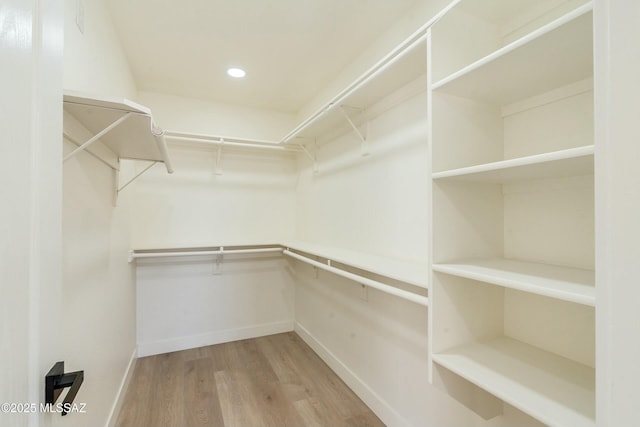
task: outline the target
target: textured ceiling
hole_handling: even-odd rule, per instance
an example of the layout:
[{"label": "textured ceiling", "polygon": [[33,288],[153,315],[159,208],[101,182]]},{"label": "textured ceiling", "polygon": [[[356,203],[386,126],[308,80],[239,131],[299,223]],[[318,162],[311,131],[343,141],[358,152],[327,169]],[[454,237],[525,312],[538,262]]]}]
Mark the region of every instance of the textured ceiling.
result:
[{"label": "textured ceiling", "polygon": [[[345,67],[348,63],[387,29],[417,1],[415,0],[124,0],[107,0],[116,29],[123,44],[139,90],[158,92],[289,112],[296,112]],[[243,67],[248,75],[240,81],[226,76],[226,69],[232,66]]]}]

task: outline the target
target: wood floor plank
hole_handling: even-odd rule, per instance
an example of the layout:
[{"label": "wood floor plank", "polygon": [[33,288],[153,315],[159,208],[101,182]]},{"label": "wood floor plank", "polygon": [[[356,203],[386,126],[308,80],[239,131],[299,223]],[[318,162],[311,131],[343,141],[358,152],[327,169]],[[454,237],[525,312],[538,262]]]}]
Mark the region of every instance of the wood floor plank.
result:
[{"label": "wood floor plank", "polygon": [[138,360],[120,413],[116,423],[116,427],[315,427],[380,427],[385,426],[366,406],[295,333],[281,334],[142,358]]},{"label": "wood floor plank", "polygon": [[363,413],[370,412],[370,410],[319,357],[315,352],[294,333],[281,340],[282,350],[291,356],[291,366],[300,373],[303,369],[306,376],[300,376],[309,380],[304,383],[313,397],[321,398],[323,403],[327,406],[329,411],[335,411],[344,419]]},{"label": "wood floor plank", "polygon": [[253,384],[256,395],[256,399],[261,416],[265,424],[270,427],[296,427],[304,425],[302,420],[295,408],[292,402],[278,383],[253,382]]},{"label": "wood floor plank", "polygon": [[249,375],[245,372],[234,370],[216,371],[215,376],[219,396],[224,396],[220,401],[225,427],[267,427],[260,413],[259,407],[253,392]]},{"label": "wood floor plank", "polygon": [[125,403],[121,410],[116,423],[118,426],[129,427],[145,427],[149,425],[149,420],[152,408],[152,404],[148,401],[151,394],[151,386],[153,375],[153,365],[152,356],[138,359],[135,366],[128,389],[125,395]]},{"label": "wood floor plank", "polygon": [[346,420],[346,424],[351,427],[385,427],[381,420],[371,413],[365,413],[350,418]]},{"label": "wood floor plank", "polygon": [[244,340],[238,342],[238,351],[244,370],[252,372],[252,378],[256,381],[268,383],[278,382],[278,377],[274,371],[270,362],[262,350],[260,349],[255,340]]},{"label": "wood floor plank", "polygon": [[170,427],[179,426],[184,423],[183,390],[183,365],[182,354],[176,353],[170,353],[166,354],[158,355],[154,358],[154,376],[152,382],[152,387],[155,392],[151,398],[156,402],[150,418],[151,425],[159,427]]},{"label": "wood floor plank", "polygon": [[303,425],[309,427],[324,427],[322,420],[326,418],[319,415],[314,407],[307,398],[293,402],[294,406],[299,415],[303,421]]},{"label": "wood floor plank", "polygon": [[223,415],[221,410],[211,358],[208,357],[187,361],[184,366],[184,403],[185,427],[214,427],[224,425]]},{"label": "wood floor plank", "polygon": [[285,352],[283,352],[278,342],[284,338],[277,336],[268,336],[256,339],[256,345],[258,346],[269,362],[277,377],[280,382],[285,383],[298,382],[300,381],[300,377],[297,371],[293,367],[290,356]]}]

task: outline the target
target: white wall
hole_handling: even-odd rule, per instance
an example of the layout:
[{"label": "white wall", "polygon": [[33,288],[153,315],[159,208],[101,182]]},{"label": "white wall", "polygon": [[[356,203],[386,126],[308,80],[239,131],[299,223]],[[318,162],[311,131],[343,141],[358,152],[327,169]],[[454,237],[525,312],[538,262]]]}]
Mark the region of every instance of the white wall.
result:
[{"label": "white wall", "polygon": [[199,256],[170,260],[137,260],[137,326],[138,356],[145,356],[284,332],[293,330],[293,312],[294,284],[284,268],[285,262],[280,254],[238,255],[224,255],[218,272],[216,268],[216,258],[212,256]]},{"label": "white wall", "polygon": [[[132,214],[132,246],[138,248],[179,247],[267,243],[275,243],[292,237],[295,225],[295,186],[297,178],[294,155],[272,151],[259,151],[225,147],[217,164],[218,151],[216,146],[178,143],[169,139],[169,152],[175,172],[168,176],[161,166],[156,166],[139,178],[132,189],[136,194]],[[257,109],[141,91],[139,101],[153,111],[155,121],[164,129],[179,132],[276,140],[293,124],[292,115]]]},{"label": "white wall", "polygon": [[[139,178],[134,187],[135,202],[132,208],[133,248],[169,248],[280,243],[293,237],[295,226],[295,187],[296,183],[295,156],[271,151],[258,152],[225,147],[217,164],[217,147],[170,143],[170,154],[175,172],[169,176],[158,166]],[[139,356],[148,355],[293,330],[293,282],[284,269],[284,260],[279,256],[225,255],[220,274],[214,272],[214,256],[142,261],[137,262],[137,335]],[[139,101],[151,108],[157,121],[163,128],[174,131],[278,140],[292,124],[291,115],[200,100],[142,92]]]},{"label": "white wall", "polygon": [[[360,141],[354,133],[350,132],[322,146],[317,152],[318,172],[314,174],[312,166],[304,157],[298,189],[298,220],[297,237],[302,240],[425,264],[428,253],[428,197],[426,193],[428,154],[426,143],[426,94],[422,92],[370,122],[368,138],[371,154],[361,157]],[[429,425],[425,422],[446,413],[443,408],[458,409],[456,405],[428,387],[427,370],[427,313],[425,308],[370,289],[367,302],[360,299],[360,285],[321,271],[316,279],[310,266],[293,262],[296,284],[296,327],[302,337],[329,360],[348,382],[388,425]],[[436,403],[441,408],[435,412],[431,404]],[[469,424],[472,418],[467,415],[463,423]]]},{"label": "white wall", "polygon": [[76,24],[76,0],[65,0],[65,29],[64,88],[98,95],[131,99],[135,99],[137,91],[127,60],[111,21],[110,15],[103,0],[81,0],[84,8],[84,33],[81,33]]},{"label": "white wall", "polygon": [[156,122],[165,130],[180,132],[239,137],[273,141],[278,141],[294,126],[294,116],[290,114],[255,108],[233,105],[224,103],[150,92],[141,91],[138,95],[138,101],[152,110]]},{"label": "white wall", "polygon": [[296,177],[293,158],[269,152],[259,154],[225,148],[221,157],[221,163],[216,170],[217,152],[196,147],[188,147],[172,145],[169,150],[175,172],[168,176],[161,166],[156,166],[139,178],[133,190],[136,194],[132,212],[132,247],[137,248],[160,248],[268,243],[278,242],[292,237],[295,223],[295,187]]},{"label": "white wall", "polygon": [[[87,414],[71,414],[64,418],[64,426],[106,425],[131,362],[135,348],[135,280],[134,269],[127,261],[129,242],[129,208],[132,192],[122,192],[117,208],[113,206],[114,171],[86,153],[80,153],[63,165],[63,230],[62,263],[63,281],[61,306],[63,335],[59,338],[64,348],[64,359],[69,370],[84,369],[85,379],[76,399],[87,404]],[[65,24],[64,89],[111,96],[133,98],[137,93],[119,42],[112,28],[111,20],[102,0],[84,0],[85,27],[83,35],[75,25],[75,0],[66,0],[65,5]],[[75,147],[68,142],[64,143],[65,153]]]},{"label": "white wall", "polygon": [[[135,349],[135,271],[127,261],[129,245],[129,213],[127,208],[131,194],[121,193],[117,207],[113,206],[114,171],[88,154],[81,153],[64,164],[63,179],[63,263],[62,322],[64,329],[72,332],[61,337],[65,350],[65,361],[70,370],[84,369],[85,379],[77,399],[86,403],[89,409],[87,414],[74,414],[68,418],[66,425],[105,425]],[[65,154],[74,148],[72,144],[65,142]]]},{"label": "white wall", "polygon": [[426,98],[423,92],[370,122],[368,140],[372,154],[361,156],[361,142],[353,132],[347,133],[330,143],[324,145],[316,152],[318,172],[314,174],[312,166],[306,157],[301,157],[302,165],[297,194],[298,225],[296,237],[303,240],[409,261],[426,262],[429,238],[427,229],[428,199],[426,183],[428,179],[428,153],[426,147]]},{"label": "white wall", "polygon": [[[176,173],[168,175],[157,165],[138,179],[135,186],[136,200],[132,212],[132,238],[134,248],[183,247],[278,242],[292,237],[295,223],[295,188],[296,178],[295,159],[292,155],[268,151],[258,152],[225,147],[217,165],[217,146],[177,143],[168,139],[170,156]],[[152,110],[156,122],[167,131],[276,140],[294,123],[291,115],[271,111],[141,91],[139,101]]]},{"label": "white wall", "polygon": [[[38,405],[43,402],[44,376],[64,352],[59,340],[62,333],[59,320],[61,227],[61,152],[60,135],[61,131],[62,51],[63,5],[61,1],[38,2],[11,0],[0,3],[0,55],[2,62],[0,69],[0,127],[3,133],[0,143],[0,153],[6,162],[0,171],[2,204],[0,211],[0,308],[0,403],[32,403]],[[0,426],[52,425],[61,418],[58,414],[9,413],[1,411]]]},{"label": "white wall", "polygon": [[450,0],[417,0],[414,6],[377,38],[374,42],[355,58],[334,78],[324,87],[319,90],[316,96],[300,109],[296,116],[297,121],[302,121],[322,107],[348,85],[368,70],[379,61],[392,49],[411,35],[437,13],[450,3]]},{"label": "white wall", "polygon": [[[295,225],[295,157],[268,152],[258,153],[226,148],[216,169],[216,152],[202,148],[171,145],[170,152],[175,171],[171,176],[159,167],[154,168],[138,179],[134,188],[135,198],[131,213],[132,222],[133,248],[168,248],[242,245],[279,243],[292,237]],[[214,274],[214,257],[194,257],[137,263],[137,342],[140,356],[189,348],[293,330],[293,284],[283,267],[284,262],[280,256],[224,255],[221,274]]]}]

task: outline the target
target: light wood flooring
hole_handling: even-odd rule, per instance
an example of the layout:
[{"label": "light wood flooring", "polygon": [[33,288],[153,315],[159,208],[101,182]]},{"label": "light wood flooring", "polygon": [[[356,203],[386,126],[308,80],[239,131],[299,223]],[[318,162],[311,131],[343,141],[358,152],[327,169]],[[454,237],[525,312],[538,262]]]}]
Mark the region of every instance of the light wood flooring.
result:
[{"label": "light wood flooring", "polygon": [[326,427],[380,427],[385,426],[373,413],[295,333],[287,333],[142,358],[138,360],[116,426],[121,427],[273,427],[301,426]]}]

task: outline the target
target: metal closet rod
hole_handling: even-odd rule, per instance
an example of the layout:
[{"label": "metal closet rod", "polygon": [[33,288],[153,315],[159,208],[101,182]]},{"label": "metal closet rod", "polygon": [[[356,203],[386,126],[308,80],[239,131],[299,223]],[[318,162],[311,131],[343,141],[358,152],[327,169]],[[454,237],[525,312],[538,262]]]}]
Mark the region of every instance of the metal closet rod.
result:
[{"label": "metal closet rod", "polygon": [[283,250],[283,254],[307,263],[313,266],[354,281],[364,285],[401,298],[427,307],[429,306],[429,301],[428,297],[423,296],[397,288],[387,284],[364,277],[314,260],[290,251],[289,249]]},{"label": "metal closet rod", "polygon": [[443,9],[398,45],[390,52],[382,58],[357,79],[335,96],[318,110],[301,123],[288,134],[282,138],[281,143],[286,143],[293,138],[297,136],[307,127],[314,122],[321,116],[333,108],[342,104],[346,98],[358,90],[405,56],[420,44],[426,40],[428,36],[428,30],[462,0],[453,0]]},{"label": "metal closet rod", "polygon": [[334,274],[397,297],[428,307],[429,303],[429,298],[412,292],[403,290],[387,284],[322,263],[291,251],[287,248],[279,246],[242,249],[231,249],[227,250],[222,247],[219,249],[209,251],[205,251],[194,249],[169,252],[143,252],[137,253],[132,250],[129,254],[129,263],[135,259],[148,258],[180,257],[210,255],[241,254],[278,252]]},{"label": "metal closet rod", "polygon": [[277,142],[261,140],[254,140],[242,138],[189,134],[183,134],[175,132],[165,131],[165,135],[166,139],[189,142],[193,142],[212,145],[261,149],[292,152],[298,152],[302,150],[298,147],[282,145]]},{"label": "metal closet rod", "polygon": [[223,246],[219,249],[210,251],[194,250],[188,250],[169,252],[145,252],[137,253],[134,251],[130,251],[130,263],[133,259],[146,258],[179,257],[189,256],[212,255],[237,254],[262,253],[273,252],[282,252],[282,247],[278,246],[278,247],[243,249],[233,249],[225,250]]}]

